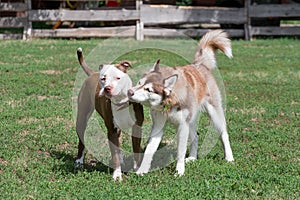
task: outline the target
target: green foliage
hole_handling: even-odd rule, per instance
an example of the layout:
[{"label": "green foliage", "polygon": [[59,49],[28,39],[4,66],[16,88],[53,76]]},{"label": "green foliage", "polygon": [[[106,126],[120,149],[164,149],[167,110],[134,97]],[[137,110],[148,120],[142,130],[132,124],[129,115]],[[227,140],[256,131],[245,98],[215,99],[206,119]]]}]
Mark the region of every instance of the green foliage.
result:
[{"label": "green foliage", "polygon": [[[86,157],[86,170],[74,171],[74,164],[77,147],[77,139],[72,114],[71,98],[77,71],[81,70],[76,59],[76,48],[82,47],[86,55],[103,40],[62,40],[0,41],[1,48],[0,55],[0,142],[0,199],[298,199],[300,195],[299,147],[300,141],[299,129],[300,103],[300,65],[299,60],[300,40],[284,39],[245,41],[233,41],[233,60],[228,60],[221,53],[218,57],[218,64],[226,89],[226,113],[229,132],[235,160],[234,164],[226,163],[223,159],[223,154],[220,142],[206,157],[186,165],[186,174],[182,177],[174,177],[175,163],[165,168],[150,172],[141,178],[133,173],[125,173],[123,182],[114,182],[109,168],[94,159],[90,154]],[[133,62],[133,68],[144,63],[153,63],[157,57],[175,65],[185,64],[184,60],[171,56],[166,51],[148,50],[136,51],[123,57]],[[202,116],[198,130],[200,134],[205,132],[206,116]],[[169,137],[175,137],[173,128],[168,128],[164,141]],[[130,151],[130,140],[124,140],[122,145]],[[194,54],[194,49],[189,53]]]},{"label": "green foliage", "polygon": [[179,0],[181,1],[176,1],[176,5],[179,6],[188,6],[192,5],[192,0]]}]

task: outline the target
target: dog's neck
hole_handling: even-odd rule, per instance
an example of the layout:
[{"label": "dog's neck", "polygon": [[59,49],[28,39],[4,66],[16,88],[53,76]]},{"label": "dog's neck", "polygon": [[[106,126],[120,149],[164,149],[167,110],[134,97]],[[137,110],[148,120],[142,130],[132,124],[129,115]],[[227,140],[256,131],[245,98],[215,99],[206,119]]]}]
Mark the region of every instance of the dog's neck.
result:
[{"label": "dog's neck", "polygon": [[124,131],[128,130],[130,128],[135,124],[136,120],[133,109],[133,106],[129,104],[129,102],[128,101],[121,104],[113,104],[115,103],[111,102],[112,113],[113,115],[114,125],[118,128]]},{"label": "dog's neck", "polygon": [[125,94],[119,94],[110,98],[111,99],[111,103],[117,105],[121,105],[125,103],[129,102],[129,99],[127,95]]}]

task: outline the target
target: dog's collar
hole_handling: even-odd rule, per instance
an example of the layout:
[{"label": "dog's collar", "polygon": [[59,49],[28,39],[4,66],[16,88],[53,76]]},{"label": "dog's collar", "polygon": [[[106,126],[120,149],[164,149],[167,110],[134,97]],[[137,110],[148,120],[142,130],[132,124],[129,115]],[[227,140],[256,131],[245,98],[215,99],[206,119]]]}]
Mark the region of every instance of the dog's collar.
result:
[{"label": "dog's collar", "polygon": [[171,108],[171,106],[167,104],[163,105],[162,103],[161,105],[155,108],[152,108],[155,110],[161,112],[166,112],[170,110]]}]

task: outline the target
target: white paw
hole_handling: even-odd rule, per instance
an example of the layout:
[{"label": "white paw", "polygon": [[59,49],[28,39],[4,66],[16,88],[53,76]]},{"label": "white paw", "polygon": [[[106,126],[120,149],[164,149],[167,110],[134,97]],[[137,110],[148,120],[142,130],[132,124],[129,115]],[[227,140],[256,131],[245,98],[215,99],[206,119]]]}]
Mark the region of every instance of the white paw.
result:
[{"label": "white paw", "polygon": [[138,165],[136,161],[134,161],[133,166],[133,170],[136,171],[138,170]]},{"label": "white paw", "polygon": [[176,174],[175,175],[176,177],[180,177],[180,176],[184,175],[185,168],[185,164],[183,163],[177,163],[176,170]]},{"label": "white paw", "polygon": [[180,172],[178,171],[173,175],[176,177],[180,177],[184,175],[184,172]]},{"label": "white paw", "polygon": [[229,162],[233,162],[234,160],[233,156],[226,156],[225,159],[226,160]]},{"label": "white paw", "polygon": [[150,171],[146,169],[139,168],[136,172],[137,175],[142,176],[145,174],[146,174]]},{"label": "white paw", "polygon": [[189,157],[185,159],[185,163],[192,162],[196,160],[196,158],[194,157]]},{"label": "white paw", "polygon": [[122,175],[121,168],[116,168],[118,169],[115,169],[113,173],[113,177],[114,181],[118,181],[116,180],[122,181]]},{"label": "white paw", "polygon": [[76,159],[75,166],[76,169],[80,169],[84,168],[84,166],[83,162],[81,162],[77,160]]}]

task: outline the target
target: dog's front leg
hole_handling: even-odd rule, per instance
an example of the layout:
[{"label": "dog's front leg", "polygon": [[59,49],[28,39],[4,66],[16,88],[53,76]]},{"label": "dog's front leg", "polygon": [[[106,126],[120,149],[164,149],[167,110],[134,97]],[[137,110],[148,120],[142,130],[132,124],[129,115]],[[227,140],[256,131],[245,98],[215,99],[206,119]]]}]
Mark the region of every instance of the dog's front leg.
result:
[{"label": "dog's front leg", "polygon": [[148,173],[150,169],[152,160],[155,153],[161,141],[163,134],[164,128],[166,121],[167,117],[162,113],[161,112],[151,111],[151,115],[152,121],[153,122],[152,129],[150,135],[150,136],[144,155],[140,168],[137,170],[136,174],[141,175]]},{"label": "dog's front leg", "polygon": [[133,107],[136,120],[135,124],[134,125],[132,128],[132,143],[134,155],[134,164],[133,169],[136,170],[137,170],[141,162],[141,145],[140,147],[142,136],[142,127],[144,119],[144,114],[143,107],[142,105],[137,103],[133,103]]},{"label": "dog's front leg", "polygon": [[113,179],[116,181],[118,178],[121,182],[122,178],[121,163],[122,162],[122,156],[120,150],[120,143],[119,139],[121,131],[116,129],[115,128],[113,132],[108,132],[109,145],[111,153],[112,159],[112,166],[114,169],[113,175]]},{"label": "dog's front leg", "polygon": [[185,168],[185,159],[187,147],[188,138],[189,134],[189,126],[187,122],[185,121],[180,124],[179,125],[177,131],[177,161],[176,170],[177,174],[174,175],[182,176],[184,174]]},{"label": "dog's front leg", "polygon": [[135,124],[132,128],[132,140],[134,156],[134,162],[133,169],[136,170],[137,170],[138,166],[140,163],[140,158],[141,148],[140,146],[142,134],[142,130],[141,126],[139,126]]}]

